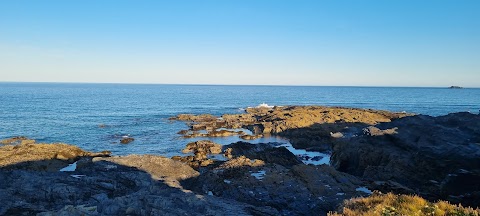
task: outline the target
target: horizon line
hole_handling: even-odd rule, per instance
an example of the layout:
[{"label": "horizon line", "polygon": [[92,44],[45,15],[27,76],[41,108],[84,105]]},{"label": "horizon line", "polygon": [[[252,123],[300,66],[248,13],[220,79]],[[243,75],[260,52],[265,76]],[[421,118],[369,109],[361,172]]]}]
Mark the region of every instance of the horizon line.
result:
[{"label": "horizon line", "polygon": [[[398,85],[398,86],[392,85],[394,86],[370,85],[299,85],[277,84],[222,84],[214,83],[216,84],[188,83],[137,83],[115,82],[82,82],[60,81],[0,81],[0,83],[21,83],[44,84],[101,84],[124,85],[169,85],[204,86],[254,86],[277,87],[361,87],[384,88],[393,88],[391,87],[398,88],[448,88],[454,86],[458,85],[444,86],[402,86]],[[458,86],[464,88],[480,88],[480,86],[476,87],[470,86]]]}]

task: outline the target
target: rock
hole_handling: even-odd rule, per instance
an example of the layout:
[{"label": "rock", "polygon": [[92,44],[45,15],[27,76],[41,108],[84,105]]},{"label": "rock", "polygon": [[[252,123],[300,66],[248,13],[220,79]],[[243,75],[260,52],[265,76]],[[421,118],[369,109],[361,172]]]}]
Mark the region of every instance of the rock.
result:
[{"label": "rock", "polygon": [[262,134],[259,134],[255,135],[244,135],[240,136],[241,139],[248,140],[252,140],[260,138],[264,137],[263,136]]},{"label": "rock", "polygon": [[74,216],[93,215],[100,215],[97,211],[97,207],[95,206],[90,206],[90,207],[83,205],[76,206],[70,205],[65,206],[65,207],[58,211],[53,212],[45,212],[37,214],[37,216],[57,216],[61,215],[70,216]]},{"label": "rock", "polygon": [[35,143],[35,140],[29,139],[27,137],[21,136],[17,136],[19,137],[8,138],[10,139],[5,139],[0,141],[0,144],[7,145],[18,145],[27,144],[31,144]]},{"label": "rock", "polygon": [[215,116],[208,114],[197,115],[187,114],[181,114],[175,117],[169,119],[172,120],[189,121],[197,122],[204,121],[213,121],[217,119]]},{"label": "rock", "polygon": [[228,153],[225,157],[231,158],[233,157],[244,156],[251,159],[258,159],[266,162],[267,163],[275,163],[284,166],[288,166],[288,167],[303,163],[296,156],[284,147],[275,147],[274,144],[268,143],[252,144],[244,142],[239,142],[228,145],[224,146],[224,147]]},{"label": "rock", "polygon": [[[389,123],[383,123],[365,129],[365,134],[354,137],[345,142],[336,144],[331,158],[333,166],[341,171],[365,178],[370,181],[391,182],[387,184],[380,185],[377,189],[385,192],[392,191],[399,191],[415,193],[431,200],[442,199],[473,206],[479,206],[480,196],[474,194],[480,194],[480,184],[472,183],[479,180],[480,172],[480,123],[480,116],[464,112],[435,117],[420,115],[397,119]],[[453,197],[463,197],[460,199],[449,199]]]},{"label": "rock", "polygon": [[183,156],[185,157],[177,156],[173,156],[172,159],[178,161],[182,161],[180,162],[186,163],[190,166],[195,169],[199,169],[200,167],[204,167],[209,165],[214,164],[214,160],[208,158],[208,155],[214,154],[218,154],[222,153],[222,146],[211,141],[207,140],[203,140],[199,141],[193,142],[187,144],[185,149],[182,150],[183,153],[189,153],[193,152],[195,156]]},{"label": "rock", "polygon": [[449,89],[463,89],[463,87],[459,86],[450,86]]},{"label": "rock", "polygon": [[396,134],[398,128],[396,127],[389,129],[382,130],[378,128],[373,126],[369,126],[369,127],[363,129],[364,134],[368,135],[369,136],[378,136],[389,135]]},{"label": "rock", "polygon": [[339,132],[333,133],[334,132],[330,132],[331,137],[334,138],[343,138],[344,137],[343,133]]},{"label": "rock", "polygon": [[192,152],[195,154],[199,152],[203,152],[206,154],[220,154],[222,151],[222,146],[219,144],[217,144],[209,140],[203,140],[199,141],[193,142],[187,144],[186,148],[182,150],[183,153],[187,153]]},{"label": "rock", "polygon": [[182,132],[185,135],[182,137],[186,138],[205,137],[221,137],[234,136],[245,135],[245,132],[241,131],[222,130],[212,130],[206,133],[200,133],[196,131]]},{"label": "rock", "polygon": [[244,156],[242,156],[229,160],[222,164],[218,167],[215,169],[227,169],[243,167],[249,166],[247,167],[253,167],[264,166],[265,164],[265,162],[261,160],[255,159],[253,160],[248,158]]},{"label": "rock", "polygon": [[224,152],[224,156],[229,159],[232,159],[233,158],[233,154],[232,153],[233,149],[231,148],[229,148],[227,147]]},{"label": "rock", "polygon": [[194,170],[190,167],[182,163],[161,156],[147,155],[129,155],[127,156],[118,156],[103,158],[105,157],[97,157],[92,159],[93,162],[106,161],[121,165],[130,167],[134,167],[145,172],[150,174],[153,179],[159,180],[163,180],[167,177],[171,179],[180,180],[193,177],[199,174]]},{"label": "rock", "polygon": [[0,168],[5,169],[23,169],[34,170],[57,171],[82,157],[102,157],[109,156],[110,152],[106,151],[95,153],[85,151],[75,146],[64,144],[39,144],[26,143],[14,146],[10,145],[0,147]]},{"label": "rock", "polygon": [[[331,137],[330,131],[336,131],[345,134],[352,134],[365,127],[383,122],[389,122],[394,119],[412,115],[405,113],[397,113],[366,109],[314,106],[287,106],[283,107],[274,107],[273,109],[253,108],[248,108],[244,114],[227,114],[219,118],[209,115],[180,115],[171,119],[188,121],[192,129],[184,135],[185,138],[200,137],[239,136],[248,140],[258,138],[262,135],[271,134],[277,134],[289,139],[292,144],[295,148],[308,149],[317,151],[322,150],[331,151],[332,145],[328,143],[334,143],[336,138]],[[256,135],[248,135],[237,132],[237,134],[227,131],[216,131],[221,128],[234,129],[243,128],[247,128],[252,131]],[[197,130],[202,130],[207,128],[211,131],[207,133],[198,133]]]},{"label": "rock", "polygon": [[[30,144],[28,145],[6,146],[0,148],[1,163],[0,172],[0,203],[1,201],[0,215],[122,215],[127,214],[146,215],[221,215],[230,212],[240,215],[250,215],[255,212],[264,212],[271,215],[278,214],[273,210],[212,196],[202,196],[183,189],[179,182],[184,179],[194,178],[200,174],[186,165],[164,157],[149,155],[134,155],[106,158],[90,157],[102,155],[86,152],[76,147],[64,144]],[[69,152],[79,165],[73,173],[68,173],[55,171],[55,164],[48,161],[58,161],[55,156],[63,151]],[[32,167],[48,166],[44,170],[50,170],[55,172],[46,172],[39,169],[32,170],[18,164],[29,158]],[[11,154],[15,150],[19,155]],[[54,167],[48,167],[52,163]]]},{"label": "rock", "polygon": [[[346,198],[358,196],[362,193],[355,190],[362,182],[352,176],[339,173],[332,168],[327,166],[312,166],[301,164],[293,166],[291,169],[280,165],[274,164],[252,165],[252,161],[248,158],[242,156],[226,162],[217,168],[203,173],[198,177],[186,180],[183,184],[186,188],[194,191],[198,193],[208,193],[209,191],[216,196],[243,202],[260,207],[269,207],[278,212],[276,215],[325,215],[329,211],[335,210],[340,203]],[[261,177],[256,177],[260,173],[264,173]],[[342,196],[337,196],[336,193],[342,193]],[[235,165],[231,162],[235,160]]]},{"label": "rock", "polygon": [[128,144],[134,141],[135,139],[131,137],[125,137],[121,139],[120,142],[120,143],[124,144]]}]

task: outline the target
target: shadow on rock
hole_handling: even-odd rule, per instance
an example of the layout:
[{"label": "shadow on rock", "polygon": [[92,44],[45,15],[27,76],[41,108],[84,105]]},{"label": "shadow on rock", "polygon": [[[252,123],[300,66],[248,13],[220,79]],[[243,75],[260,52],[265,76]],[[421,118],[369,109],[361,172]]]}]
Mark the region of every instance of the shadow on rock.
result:
[{"label": "shadow on rock", "polygon": [[[199,176],[199,173],[183,163],[159,156],[145,155],[134,155],[114,157],[96,157],[96,153],[92,153],[81,151],[83,155],[68,159],[54,157],[58,152],[52,151],[53,155],[36,153],[28,150],[38,147],[47,149],[67,146],[52,144],[32,144],[37,146],[20,145],[13,149],[9,146],[0,148],[3,152],[1,160],[0,175],[1,182],[0,187],[0,215],[149,215],[223,215],[229,212],[236,215],[250,215],[252,211],[256,211],[257,207],[231,200],[226,200],[213,196],[204,196],[196,194],[182,188],[178,181]],[[5,157],[5,152],[16,151],[24,151],[23,157],[31,159],[24,159]],[[70,165],[70,171],[60,172],[61,165]],[[78,148],[72,145],[72,149]],[[50,159],[38,159],[42,157]]]},{"label": "shadow on rock", "polygon": [[455,113],[444,116],[434,117],[422,115],[401,118],[388,123],[383,123],[365,129],[364,134],[354,138],[346,142],[335,145],[331,163],[340,171],[346,172],[363,178],[372,181],[375,188],[386,192],[390,191],[420,195],[431,200],[442,199],[475,207],[480,206],[480,116],[469,113]]},{"label": "shadow on rock", "polygon": [[253,205],[258,208],[256,213],[261,215],[267,212],[277,212],[281,215],[326,215],[328,211],[334,210],[341,204],[344,199],[348,198],[369,195],[357,190],[363,183],[357,178],[347,174],[339,172],[327,165],[317,166],[303,164],[296,156],[283,147],[275,147],[273,143],[261,144],[251,144],[243,142],[238,142],[224,147],[228,153],[231,159],[220,165],[204,171],[198,176],[180,181],[183,187],[201,194],[208,194]]}]

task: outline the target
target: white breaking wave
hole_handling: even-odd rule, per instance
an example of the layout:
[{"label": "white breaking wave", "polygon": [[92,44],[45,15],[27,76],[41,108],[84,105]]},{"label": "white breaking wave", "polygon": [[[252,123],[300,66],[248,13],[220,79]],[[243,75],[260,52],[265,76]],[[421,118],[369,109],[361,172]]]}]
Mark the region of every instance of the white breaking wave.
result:
[{"label": "white breaking wave", "polygon": [[271,109],[275,107],[276,106],[272,106],[265,103],[262,103],[257,106],[255,107],[247,107],[250,108],[266,108]]}]

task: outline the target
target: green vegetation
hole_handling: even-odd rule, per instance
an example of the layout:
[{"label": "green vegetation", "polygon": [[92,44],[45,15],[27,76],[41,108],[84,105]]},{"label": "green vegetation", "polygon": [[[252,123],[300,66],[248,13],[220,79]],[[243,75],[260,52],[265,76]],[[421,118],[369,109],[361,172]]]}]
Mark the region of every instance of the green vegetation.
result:
[{"label": "green vegetation", "polygon": [[445,201],[439,201],[435,203],[429,202],[419,196],[403,195],[396,195],[391,193],[383,194],[376,192],[369,197],[363,198],[356,198],[344,201],[342,213],[329,213],[329,216],[404,216],[402,215],[411,216],[444,216],[442,215],[451,216],[480,216],[480,209],[475,209],[451,204]]}]

